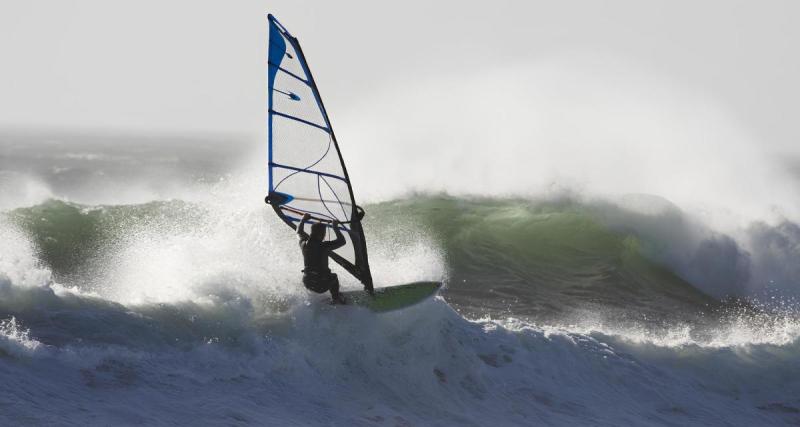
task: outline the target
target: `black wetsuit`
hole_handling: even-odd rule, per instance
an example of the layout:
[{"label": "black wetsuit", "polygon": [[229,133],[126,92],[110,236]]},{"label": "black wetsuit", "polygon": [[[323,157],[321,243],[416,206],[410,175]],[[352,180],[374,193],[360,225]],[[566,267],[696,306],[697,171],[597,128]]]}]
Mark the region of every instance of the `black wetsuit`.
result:
[{"label": "black wetsuit", "polygon": [[330,252],[345,245],[346,241],[340,230],[334,227],[336,239],[332,241],[319,241],[311,238],[304,230],[305,223],[301,222],[297,229],[297,233],[299,238],[299,244],[302,251],[304,260],[303,279],[303,283],[307,289],[317,293],[331,292],[331,295],[334,300],[339,300],[339,284],[337,275],[331,272],[328,265],[328,259]]}]

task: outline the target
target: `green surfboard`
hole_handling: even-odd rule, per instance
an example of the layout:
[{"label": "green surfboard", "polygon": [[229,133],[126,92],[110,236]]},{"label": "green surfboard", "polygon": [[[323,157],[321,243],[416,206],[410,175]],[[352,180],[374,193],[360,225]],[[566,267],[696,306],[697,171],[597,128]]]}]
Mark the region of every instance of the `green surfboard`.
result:
[{"label": "green surfboard", "polygon": [[340,293],[345,297],[348,305],[355,305],[363,307],[375,312],[386,312],[400,309],[408,307],[423,301],[437,293],[441,286],[441,282],[415,282],[413,283],[374,289],[374,296],[370,295],[365,290],[349,291]]}]

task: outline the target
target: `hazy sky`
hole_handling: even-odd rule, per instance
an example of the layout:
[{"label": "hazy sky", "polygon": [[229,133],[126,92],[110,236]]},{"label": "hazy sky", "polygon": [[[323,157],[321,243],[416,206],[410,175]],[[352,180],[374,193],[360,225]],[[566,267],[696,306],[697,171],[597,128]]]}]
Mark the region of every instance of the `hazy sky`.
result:
[{"label": "hazy sky", "polygon": [[413,87],[419,81],[440,81],[568,56],[604,55],[658,76],[687,91],[698,93],[721,105],[764,144],[774,147],[795,147],[800,131],[794,123],[800,97],[800,58],[797,54],[799,3],[792,1],[691,1],[542,1],[444,2],[422,1],[385,2],[235,1],[1,1],[0,6],[0,127],[71,127],[189,132],[194,133],[211,131],[251,135],[262,135],[264,119],[266,12],[272,12],[301,40],[333,119],[381,92],[384,88]]}]

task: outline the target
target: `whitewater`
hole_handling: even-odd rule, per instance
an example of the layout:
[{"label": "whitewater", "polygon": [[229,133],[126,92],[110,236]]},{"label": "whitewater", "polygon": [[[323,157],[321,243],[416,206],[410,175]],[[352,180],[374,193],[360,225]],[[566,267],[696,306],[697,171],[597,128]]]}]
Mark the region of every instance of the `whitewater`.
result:
[{"label": "whitewater", "polygon": [[[3,136],[0,233],[0,423],[6,425],[734,425],[779,425],[800,423],[800,329],[792,289],[799,226],[787,219],[779,223],[754,222],[736,235],[720,232],[660,196],[637,194],[614,198],[590,198],[567,192],[538,196],[451,195],[435,191],[406,193],[366,202],[365,226],[376,287],[419,280],[443,280],[446,287],[439,297],[397,313],[377,314],[359,308],[330,306],[304,291],[298,279],[301,260],[292,235],[263,203],[263,174],[247,149],[192,141],[137,140],[129,145],[109,137],[40,137],[16,134]],[[777,271],[785,284],[764,288],[765,271]],[[361,285],[341,274],[344,288],[356,289]]]}]

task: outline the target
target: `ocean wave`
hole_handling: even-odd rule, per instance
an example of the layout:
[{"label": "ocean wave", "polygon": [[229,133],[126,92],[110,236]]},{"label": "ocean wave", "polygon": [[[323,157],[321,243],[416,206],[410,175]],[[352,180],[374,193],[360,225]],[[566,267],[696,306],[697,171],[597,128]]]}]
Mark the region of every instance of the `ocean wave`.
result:
[{"label": "ocean wave", "polygon": [[[683,425],[736,424],[774,424],[797,421],[797,339],[782,343],[711,346],[696,342],[669,343],[662,340],[637,340],[630,336],[538,326],[518,319],[466,321],[439,298],[397,313],[378,315],[364,310],[316,303],[298,305],[278,321],[257,320],[247,308],[208,310],[196,305],[170,304],[124,306],[65,292],[55,294],[60,305],[47,311],[53,319],[36,322],[29,312],[19,313],[24,320],[5,321],[1,331],[4,353],[0,358],[4,401],[14,404],[1,415],[7,422],[62,422],[80,424],[170,424],[191,421],[203,424],[317,424],[380,425],[400,423],[434,425],[528,425],[535,423],[550,425],[619,425],[647,420],[654,425],[669,425],[679,419]],[[42,412],[30,401],[47,401],[48,409]],[[619,402],[626,402],[627,411],[618,411]],[[8,351],[11,340],[17,349]]]},{"label": "ocean wave", "polygon": [[[87,206],[56,200],[2,214],[0,262],[0,401],[6,403],[0,419],[9,424],[203,424],[468,425],[773,424],[800,422],[800,373],[795,362],[800,350],[800,325],[790,299],[778,304],[720,300],[707,294],[664,254],[672,253],[676,226],[684,221],[671,209],[643,213],[603,204],[569,200],[483,199],[422,195],[370,206],[366,224],[374,269],[381,285],[423,277],[447,280],[441,296],[405,310],[381,315],[357,308],[326,305],[323,297],[305,293],[297,282],[299,259],[291,232],[262,211],[168,200],[129,206]],[[342,276],[346,287],[358,285]]]}]

